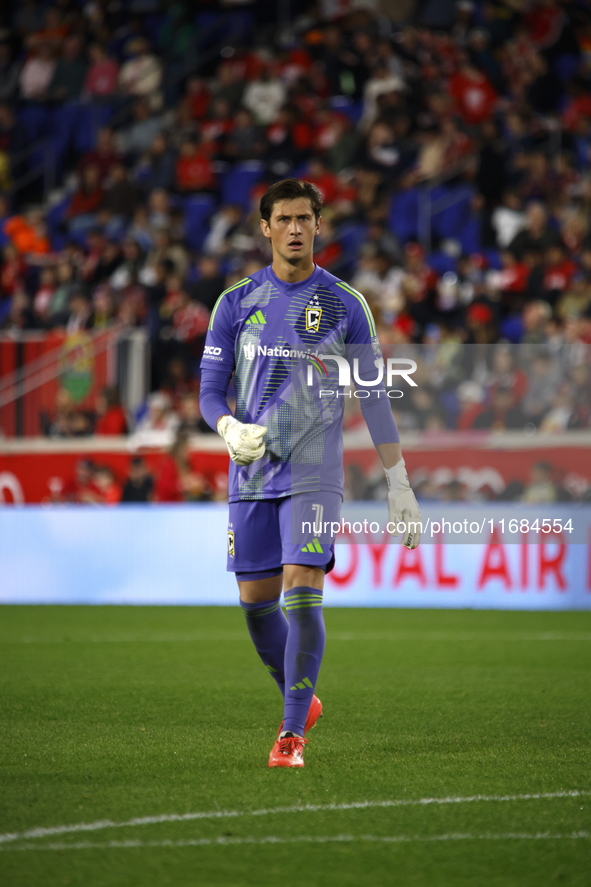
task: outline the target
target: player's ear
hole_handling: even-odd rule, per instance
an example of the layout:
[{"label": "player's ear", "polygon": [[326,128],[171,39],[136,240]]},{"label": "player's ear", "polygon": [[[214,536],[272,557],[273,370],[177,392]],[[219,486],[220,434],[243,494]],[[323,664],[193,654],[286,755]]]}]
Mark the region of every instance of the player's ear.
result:
[{"label": "player's ear", "polygon": [[319,216],[316,221],[316,226],[315,235],[319,234],[322,222],[322,216]]},{"label": "player's ear", "polygon": [[261,218],[260,223],[261,230],[264,236],[269,239],[271,238],[271,234],[270,229],[269,222]]}]

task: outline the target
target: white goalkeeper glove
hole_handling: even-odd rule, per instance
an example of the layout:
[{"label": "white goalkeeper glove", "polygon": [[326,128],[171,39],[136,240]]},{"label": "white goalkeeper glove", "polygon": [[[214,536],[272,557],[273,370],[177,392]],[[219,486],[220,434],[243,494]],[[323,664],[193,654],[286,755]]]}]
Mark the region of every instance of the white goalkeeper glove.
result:
[{"label": "white goalkeeper glove", "polygon": [[396,465],[388,469],[384,469],[388,485],[388,504],[389,520],[393,536],[398,534],[397,526],[401,523],[406,524],[401,544],[411,550],[416,548],[420,542],[421,530],[421,513],[415,496],[410,486],[404,460],[402,458]]},{"label": "white goalkeeper glove", "polygon": [[232,416],[226,415],[217,422],[217,431],[224,440],[227,446],[231,458],[237,465],[246,466],[261,458],[265,452],[265,445],[262,439],[268,428],[254,424],[246,424],[239,421]]}]

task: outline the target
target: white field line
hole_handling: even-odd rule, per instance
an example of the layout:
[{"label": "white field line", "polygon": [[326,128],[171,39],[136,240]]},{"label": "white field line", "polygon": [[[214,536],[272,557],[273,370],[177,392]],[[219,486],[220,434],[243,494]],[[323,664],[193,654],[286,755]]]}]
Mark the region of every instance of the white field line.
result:
[{"label": "white field line", "polygon": [[[591,642],[591,633],[561,633],[495,634],[440,632],[337,632],[329,632],[329,641],[421,641],[466,642],[472,641],[487,642],[566,642]],[[52,638],[47,639],[27,636],[15,639],[11,638],[0,639],[0,645],[42,644],[161,643],[173,643],[209,641],[250,642],[246,631],[218,631],[216,632],[195,632],[178,634],[124,635]]]},{"label": "white field line", "polygon": [[310,805],[300,805],[262,809],[251,811],[202,811],[183,814],[164,814],[116,822],[107,820],[50,827],[42,827],[31,829],[18,833],[0,834],[0,844],[69,833],[98,831],[103,829],[133,827],[171,822],[182,822],[198,820],[210,820],[243,817],[254,817],[305,812],[338,811],[377,808],[388,808],[412,806],[442,805],[481,802],[508,802],[581,797],[591,795],[591,791],[575,791],[499,796],[478,795],[463,797],[404,799],[377,801],[364,801],[336,804]]},{"label": "white field line", "polygon": [[150,841],[133,840],[125,841],[36,844],[21,844],[0,849],[17,851],[34,850],[52,850],[56,851],[96,849],[172,848],[215,846],[244,845],[315,844],[366,842],[371,843],[391,843],[473,841],[492,840],[496,841],[533,840],[543,840],[560,841],[566,840],[591,839],[591,832],[576,832],[564,834],[554,834],[546,832],[536,833],[493,833],[475,834],[454,833],[428,836],[414,835],[381,836],[365,835],[307,836],[281,837],[274,836],[237,838],[223,836],[211,839],[197,839]]}]

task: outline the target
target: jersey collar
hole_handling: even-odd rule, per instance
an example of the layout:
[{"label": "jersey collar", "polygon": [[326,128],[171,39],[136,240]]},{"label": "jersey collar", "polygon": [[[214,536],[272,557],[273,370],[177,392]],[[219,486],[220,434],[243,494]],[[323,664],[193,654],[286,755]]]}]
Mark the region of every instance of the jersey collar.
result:
[{"label": "jersey collar", "polygon": [[288,295],[291,295],[299,291],[303,288],[308,286],[315,281],[316,277],[321,273],[321,267],[315,264],[313,273],[305,279],[292,283],[284,281],[277,276],[273,270],[271,265],[268,266],[268,274],[273,283],[283,292]]}]

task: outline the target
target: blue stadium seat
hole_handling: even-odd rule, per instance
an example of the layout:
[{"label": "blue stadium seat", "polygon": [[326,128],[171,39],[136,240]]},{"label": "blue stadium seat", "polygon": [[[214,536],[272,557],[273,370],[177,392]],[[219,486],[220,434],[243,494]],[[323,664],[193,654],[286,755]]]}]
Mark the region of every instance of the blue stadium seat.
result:
[{"label": "blue stadium seat", "polygon": [[574,137],[573,142],[577,168],[586,170],[588,166],[589,148],[589,143],[586,137]]},{"label": "blue stadium seat", "polygon": [[70,102],[54,107],[51,112],[51,137],[54,143],[57,161],[60,161],[64,159],[71,147],[78,121],[78,102]]},{"label": "blue stadium seat", "polygon": [[521,316],[511,315],[500,321],[499,330],[501,335],[510,342],[516,344],[521,342],[524,331],[523,322]]},{"label": "blue stadium seat", "polygon": [[234,9],[222,12],[212,11],[199,12],[194,18],[198,31],[198,40],[200,47],[209,49],[213,44],[225,42],[229,44],[244,42],[250,37],[253,25],[253,18],[251,10],[242,10]]},{"label": "blue stadium seat", "polygon": [[561,78],[562,80],[567,81],[575,77],[577,73],[580,64],[580,60],[578,56],[571,54],[564,54],[555,59],[554,64],[554,70],[557,76]]},{"label": "blue stadium seat", "polygon": [[46,106],[34,103],[27,103],[17,111],[17,116],[19,121],[26,130],[29,141],[34,142],[44,137],[47,132],[50,115],[50,111]]},{"label": "blue stadium seat", "polygon": [[462,253],[469,255],[480,251],[481,237],[481,224],[480,219],[476,216],[472,216],[467,219],[459,233],[458,238],[462,247]]},{"label": "blue stadium seat", "polygon": [[223,276],[227,276],[235,269],[235,265],[231,259],[227,257],[220,257],[219,262],[220,272]]},{"label": "blue stadium seat", "polygon": [[329,104],[332,109],[346,115],[353,126],[357,125],[363,113],[363,101],[354,101],[346,96],[334,96],[329,99]]},{"label": "blue stadium seat", "polygon": [[64,219],[66,210],[69,204],[71,198],[71,194],[67,194],[60,202],[51,207],[46,215],[46,221],[51,241],[53,247],[54,239],[64,238],[59,232],[59,228]]},{"label": "blue stadium seat", "polygon": [[418,239],[418,226],[419,216],[418,212],[419,204],[419,189],[415,189],[401,190],[393,196],[391,203],[389,215],[389,225],[391,230],[397,235],[401,242]]},{"label": "blue stadium seat", "polygon": [[76,151],[81,154],[91,150],[95,147],[97,137],[98,129],[107,122],[112,112],[111,106],[107,104],[79,102],[77,105],[77,110],[73,140],[73,146]]},{"label": "blue stadium seat", "polygon": [[339,228],[338,239],[343,249],[343,253],[355,260],[359,253],[361,246],[364,242],[367,231],[367,224],[351,223],[346,224]]},{"label": "blue stadium seat", "polygon": [[10,311],[12,303],[11,298],[8,298],[0,300],[0,325],[8,315]]},{"label": "blue stadium seat", "polygon": [[365,241],[367,229],[367,225],[362,223],[348,223],[338,228],[338,241],[342,248],[341,254],[336,262],[336,264],[330,268],[331,272],[338,276],[347,277],[354,274],[356,270],[356,264],[360,251],[361,247]]},{"label": "blue stadium seat", "polygon": [[264,170],[263,164],[257,161],[248,161],[239,164],[221,176],[221,203],[226,204],[238,204],[247,212],[250,208],[250,193],[254,185],[263,178]]},{"label": "blue stadium seat", "polygon": [[144,16],[142,20],[142,26],[150,42],[153,47],[160,47],[160,34],[169,17],[167,14],[163,13],[153,12]]},{"label": "blue stadium seat", "polygon": [[462,233],[471,215],[471,202],[475,191],[469,186],[459,185],[461,186],[434,188],[430,195],[433,203],[438,200],[449,200],[452,204],[439,210],[435,207],[432,213],[432,229],[441,239],[448,238],[461,239]]},{"label": "blue stadium seat", "polygon": [[196,284],[199,278],[197,271],[196,264],[190,260],[185,280],[185,284],[190,287]]},{"label": "blue stadium seat", "polygon": [[454,272],[456,269],[456,259],[442,252],[435,252],[428,255],[427,258],[428,265],[440,275],[442,275],[447,272]]},{"label": "blue stadium seat", "polygon": [[194,196],[187,199],[185,207],[185,237],[189,247],[196,250],[200,250],[208,232],[208,222],[215,209],[216,203],[215,199],[212,195],[204,194]]},{"label": "blue stadium seat", "polygon": [[502,267],[502,263],[500,253],[497,249],[484,249],[479,251],[486,257],[489,264],[490,269],[495,270],[500,270]]}]

